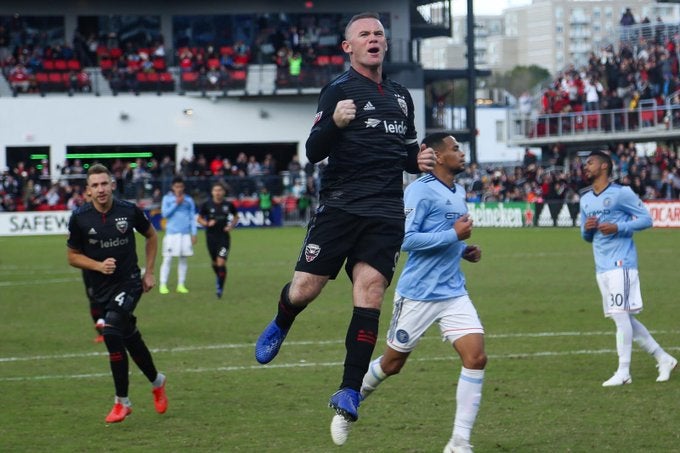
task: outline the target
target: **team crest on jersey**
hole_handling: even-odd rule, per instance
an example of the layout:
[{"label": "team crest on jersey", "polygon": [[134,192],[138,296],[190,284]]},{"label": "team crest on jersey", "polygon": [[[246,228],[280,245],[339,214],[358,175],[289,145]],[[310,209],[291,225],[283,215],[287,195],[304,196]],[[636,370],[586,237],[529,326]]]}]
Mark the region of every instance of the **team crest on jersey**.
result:
[{"label": "team crest on jersey", "polygon": [[307,244],[305,248],[305,258],[307,262],[312,262],[319,255],[320,251],[320,247],[316,244]]},{"label": "team crest on jersey", "polygon": [[408,333],[404,330],[403,329],[399,329],[396,333],[396,338],[400,343],[404,344],[408,342],[410,337]]},{"label": "team crest on jersey", "polygon": [[611,203],[611,199],[609,198],[605,198],[603,201],[603,206],[605,207],[609,207]]},{"label": "team crest on jersey", "polygon": [[408,218],[410,214],[414,211],[414,208],[410,208],[406,207],[404,210],[405,216],[406,217]]},{"label": "team crest on jersey", "polygon": [[119,218],[115,219],[115,224],[118,231],[122,234],[123,234],[127,231],[128,227],[128,223],[127,218]]},{"label": "team crest on jersey", "polygon": [[405,99],[402,95],[395,94],[398,103],[405,116],[408,116],[408,107]]},{"label": "team crest on jersey", "polygon": [[313,124],[314,125],[321,119],[323,112],[324,111],[320,111],[316,113],[314,117]]}]

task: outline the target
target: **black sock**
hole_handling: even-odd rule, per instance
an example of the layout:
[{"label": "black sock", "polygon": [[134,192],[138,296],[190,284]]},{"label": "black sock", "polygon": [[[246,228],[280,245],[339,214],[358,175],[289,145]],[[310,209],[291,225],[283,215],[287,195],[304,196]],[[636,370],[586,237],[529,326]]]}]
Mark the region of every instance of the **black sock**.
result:
[{"label": "black sock", "polygon": [[218,266],[216,264],[212,264],[212,268],[214,273],[215,273],[216,276],[219,276],[218,270]]},{"label": "black sock", "polygon": [[306,305],[300,306],[292,305],[289,298],[288,291],[291,283],[289,281],[282,289],[278,306],[278,312],[276,318],[276,324],[281,328],[285,330],[289,329],[298,314],[306,308]]},{"label": "black sock", "polygon": [[[99,319],[104,317],[104,313],[100,303],[92,303],[91,301],[90,306],[90,312],[93,322],[96,324]],[[96,328],[98,333],[101,335],[103,331],[103,328]]]},{"label": "black sock", "polygon": [[216,266],[216,273],[217,275],[220,288],[223,288],[225,283],[226,279],[227,272],[226,265],[222,265],[224,266]]},{"label": "black sock", "polygon": [[348,327],[345,345],[346,345],[346,356],[344,366],[343,380],[340,388],[348,387],[358,391],[360,390],[363,378],[368,369],[373,351],[376,343],[379,325],[380,310],[374,309],[355,307],[351,321]]},{"label": "black sock", "polygon": [[128,373],[129,369],[127,353],[126,354],[123,338],[118,335],[105,334],[104,337],[105,344],[109,353],[110,367],[112,372],[114,383],[116,396],[121,397],[128,397],[129,378]]},{"label": "black sock", "polygon": [[94,323],[96,323],[99,319],[104,317],[104,313],[100,303],[92,303],[91,301],[90,306],[90,311],[91,317]]},{"label": "black sock", "polygon": [[153,382],[156,378],[158,373],[153,361],[150,351],[142,339],[141,334],[137,329],[132,335],[124,340],[125,346],[129,352],[133,360],[150,382]]}]

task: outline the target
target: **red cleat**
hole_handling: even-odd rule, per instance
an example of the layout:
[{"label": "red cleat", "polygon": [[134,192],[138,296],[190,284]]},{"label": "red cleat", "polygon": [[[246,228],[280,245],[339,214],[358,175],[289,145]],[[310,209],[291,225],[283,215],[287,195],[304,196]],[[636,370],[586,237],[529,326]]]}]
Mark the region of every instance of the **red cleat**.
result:
[{"label": "red cleat", "polygon": [[154,399],[154,403],[156,412],[160,414],[164,414],[167,410],[168,402],[167,397],[165,391],[165,385],[167,381],[167,377],[161,386],[153,388],[152,391]]},{"label": "red cleat", "polygon": [[98,335],[94,338],[93,342],[96,343],[102,343],[104,342],[104,338],[103,335]]},{"label": "red cleat", "polygon": [[106,423],[115,423],[122,422],[126,417],[132,413],[132,407],[124,405],[120,403],[115,403],[112,409],[105,419]]}]

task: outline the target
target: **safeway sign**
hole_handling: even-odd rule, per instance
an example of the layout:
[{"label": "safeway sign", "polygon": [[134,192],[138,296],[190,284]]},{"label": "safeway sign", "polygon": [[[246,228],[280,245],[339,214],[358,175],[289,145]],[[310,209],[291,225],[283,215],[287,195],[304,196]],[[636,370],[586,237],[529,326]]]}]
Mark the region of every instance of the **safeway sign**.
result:
[{"label": "safeway sign", "polygon": [[39,211],[35,212],[26,212],[0,213],[0,236],[27,235],[43,235],[62,234],[66,235],[68,232],[68,225],[71,214],[71,211]]}]

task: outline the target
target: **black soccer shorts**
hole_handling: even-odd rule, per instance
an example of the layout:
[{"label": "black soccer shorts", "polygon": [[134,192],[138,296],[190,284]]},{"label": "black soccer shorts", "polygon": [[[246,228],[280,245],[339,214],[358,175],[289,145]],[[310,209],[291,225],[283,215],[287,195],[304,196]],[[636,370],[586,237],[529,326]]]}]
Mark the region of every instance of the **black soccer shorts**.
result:
[{"label": "black soccer shorts", "polygon": [[391,283],[395,270],[404,234],[404,221],[397,219],[358,216],[339,209],[326,206],[317,212],[310,222],[295,269],[302,272],[325,276],[335,279],[346,260],[345,270],[351,280],[353,266],[358,262],[365,262],[377,270]]},{"label": "black soccer shorts", "polygon": [[231,240],[230,235],[224,235],[217,238],[207,237],[207,245],[208,251],[211,257],[212,261],[215,261],[218,257],[226,260],[228,257],[230,249],[230,244]]}]

